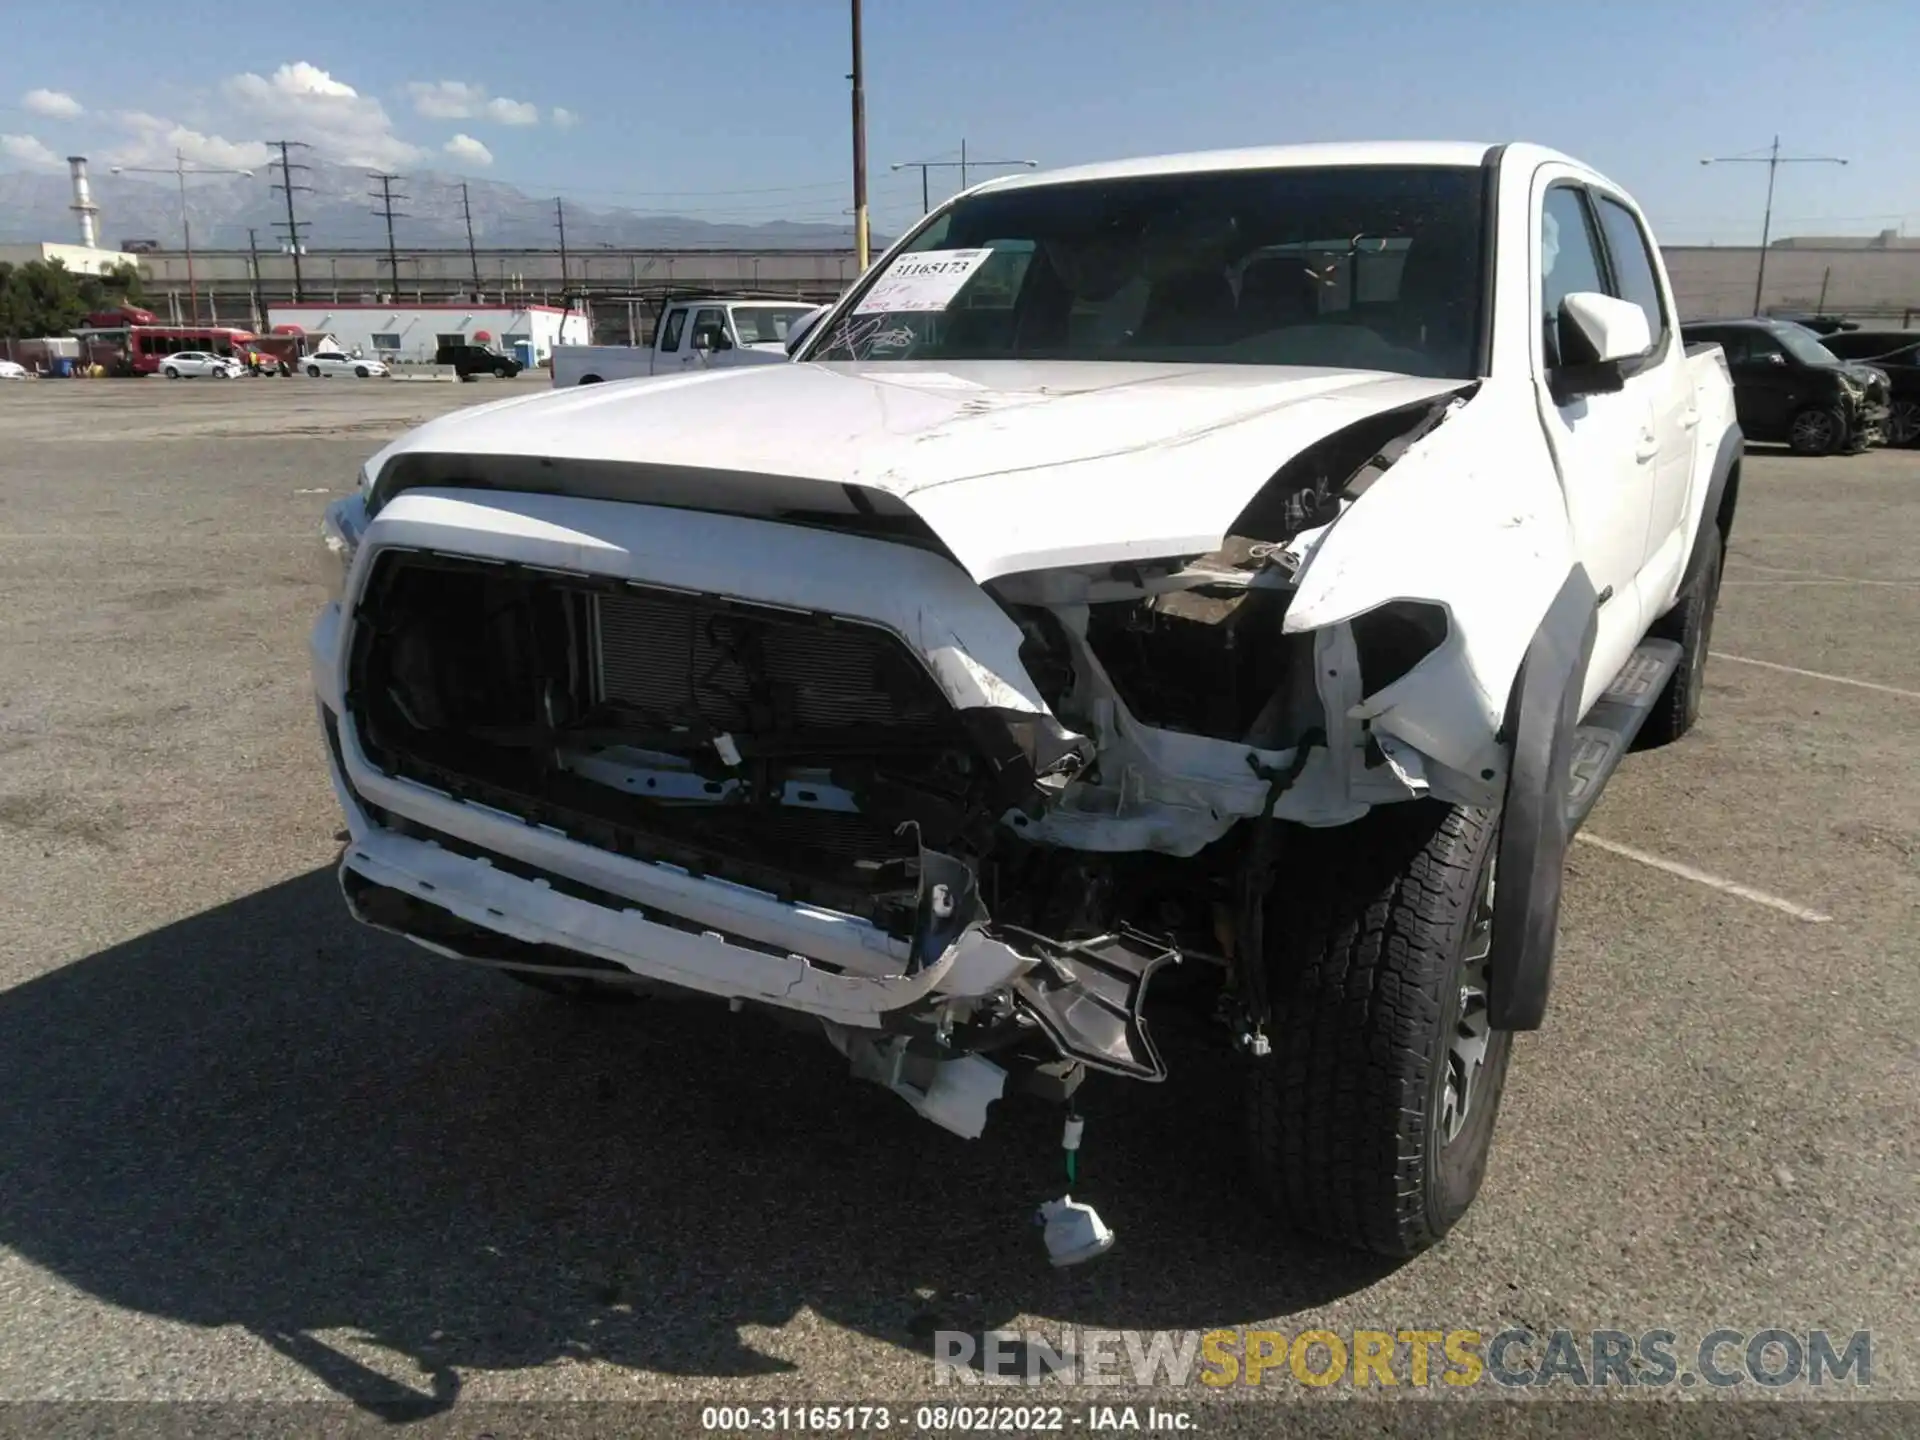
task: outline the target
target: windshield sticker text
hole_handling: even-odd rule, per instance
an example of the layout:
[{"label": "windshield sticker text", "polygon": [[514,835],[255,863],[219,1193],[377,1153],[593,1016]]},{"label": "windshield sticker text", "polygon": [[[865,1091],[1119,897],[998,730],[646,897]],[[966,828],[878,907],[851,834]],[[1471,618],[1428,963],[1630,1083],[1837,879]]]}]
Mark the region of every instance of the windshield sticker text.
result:
[{"label": "windshield sticker text", "polygon": [[992,253],[989,248],[922,252],[900,256],[862,298],[853,312],[859,314],[943,311]]}]

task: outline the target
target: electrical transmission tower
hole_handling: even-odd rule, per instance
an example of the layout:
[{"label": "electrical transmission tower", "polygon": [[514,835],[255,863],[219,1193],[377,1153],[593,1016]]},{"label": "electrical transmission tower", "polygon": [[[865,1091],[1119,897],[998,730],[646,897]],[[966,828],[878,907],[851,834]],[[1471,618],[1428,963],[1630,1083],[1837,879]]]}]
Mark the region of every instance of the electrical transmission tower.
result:
[{"label": "electrical transmission tower", "polygon": [[293,276],[293,299],[296,304],[303,300],[301,223],[296,218],[294,196],[296,192],[312,192],[311,186],[294,182],[294,173],[308,171],[309,166],[291,161],[289,151],[294,148],[311,148],[306,143],[282,139],[269,143],[279,151],[281,157],[269,167],[280,170],[281,179],[273,183],[272,189],[284,192],[286,203],[286,222],[274,222],[273,229],[285,231],[283,245],[292,258]]},{"label": "electrical transmission tower", "polygon": [[393,183],[405,178],[399,175],[382,172],[369,172],[369,177],[381,186],[379,193],[369,192],[370,197],[381,201],[381,205],[371,213],[385,218],[391,289],[397,300],[399,294],[397,250],[395,243],[394,222],[395,218],[408,218],[405,212],[396,212],[393,207],[395,201],[410,199],[406,194],[395,194],[391,188]]}]

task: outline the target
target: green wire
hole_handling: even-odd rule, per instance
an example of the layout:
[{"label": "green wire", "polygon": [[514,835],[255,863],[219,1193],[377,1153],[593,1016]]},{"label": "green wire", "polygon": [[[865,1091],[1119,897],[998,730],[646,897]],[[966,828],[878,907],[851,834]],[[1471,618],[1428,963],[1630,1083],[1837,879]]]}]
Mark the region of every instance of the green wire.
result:
[{"label": "green wire", "polygon": [[1069,1185],[1077,1184],[1077,1151],[1066,1151],[1066,1169]]}]

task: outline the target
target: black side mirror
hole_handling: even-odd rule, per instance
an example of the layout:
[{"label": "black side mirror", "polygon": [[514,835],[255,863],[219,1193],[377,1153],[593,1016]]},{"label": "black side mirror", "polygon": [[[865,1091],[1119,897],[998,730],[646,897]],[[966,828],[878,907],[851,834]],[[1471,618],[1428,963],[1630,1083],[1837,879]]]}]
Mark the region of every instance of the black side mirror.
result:
[{"label": "black side mirror", "polygon": [[716,352],[734,349],[732,339],[723,331],[712,333],[711,340],[711,349]]}]

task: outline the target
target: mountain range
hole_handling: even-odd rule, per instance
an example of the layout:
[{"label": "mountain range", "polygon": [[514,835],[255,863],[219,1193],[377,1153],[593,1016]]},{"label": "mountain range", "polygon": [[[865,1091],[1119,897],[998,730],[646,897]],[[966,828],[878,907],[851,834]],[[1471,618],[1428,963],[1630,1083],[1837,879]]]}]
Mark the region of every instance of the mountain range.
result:
[{"label": "mountain range", "polygon": [[[644,249],[852,249],[852,226],[784,221],[742,225],[624,208],[593,208],[567,201],[564,207],[569,247],[580,252],[605,245]],[[278,247],[284,232],[286,197],[270,185],[278,169],[247,176],[209,176],[190,181],[187,192],[196,249],[245,249],[251,227],[262,250]],[[375,214],[378,187],[364,170],[312,159],[296,180],[313,188],[294,197],[303,241],[309,248],[385,246],[385,220]],[[177,248],[181,240],[180,191],[171,179],[113,174],[96,166],[90,176],[102,247],[115,247],[133,239],[157,241],[164,248]],[[555,202],[495,181],[468,180],[474,241],[481,248],[554,248],[558,245]],[[77,223],[70,210],[71,184],[64,172],[0,172],[0,242],[77,241]],[[467,240],[459,177],[421,170],[395,183],[395,234],[400,248],[460,248]]]}]

